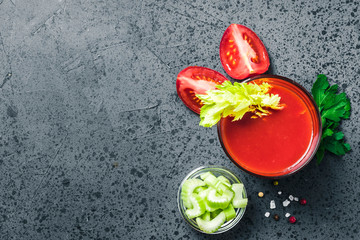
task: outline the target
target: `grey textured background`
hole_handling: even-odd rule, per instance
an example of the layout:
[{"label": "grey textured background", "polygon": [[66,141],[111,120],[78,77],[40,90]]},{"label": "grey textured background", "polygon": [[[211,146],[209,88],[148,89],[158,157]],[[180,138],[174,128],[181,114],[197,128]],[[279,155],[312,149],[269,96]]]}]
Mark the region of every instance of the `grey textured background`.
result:
[{"label": "grey textured background", "polygon": [[[0,0],[0,239],[262,239],[360,239],[359,220],[360,213],[359,108],[360,48],[359,1],[269,1],[197,0],[193,1],[79,0]],[[350,97],[352,105],[351,119],[343,122],[342,129],[353,150],[343,158],[328,154],[319,168],[314,161],[295,176],[282,180],[276,188],[269,181],[251,176],[236,168],[223,152],[217,138],[216,128],[206,129],[198,126],[199,118],[184,106],[176,93],[175,83],[178,72],[189,65],[198,65],[212,68],[224,74],[218,55],[219,42],[224,31],[232,23],[244,24],[254,30],[266,45],[271,59],[270,73],[293,78],[309,90],[318,73],[324,73]],[[244,218],[234,230],[219,236],[207,236],[193,231],[181,218],[177,208],[176,195],[179,184],[188,172],[199,166],[216,164],[228,167],[244,180],[251,201]],[[279,204],[289,194],[306,197],[308,206],[292,204],[285,210]],[[280,222],[264,217],[271,199],[277,200],[278,208],[270,212],[281,214]],[[283,216],[287,211],[299,218],[297,224],[291,226]],[[257,191],[266,192],[265,198],[257,199]],[[277,196],[277,190],[283,190],[283,196]]]}]

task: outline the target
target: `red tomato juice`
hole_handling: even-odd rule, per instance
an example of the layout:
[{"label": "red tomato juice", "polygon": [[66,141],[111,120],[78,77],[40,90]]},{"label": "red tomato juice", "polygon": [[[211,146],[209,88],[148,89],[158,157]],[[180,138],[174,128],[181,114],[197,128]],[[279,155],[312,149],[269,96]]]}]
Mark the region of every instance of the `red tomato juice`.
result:
[{"label": "red tomato juice", "polygon": [[281,97],[281,103],[286,105],[283,110],[271,110],[272,114],[268,116],[260,118],[251,118],[252,114],[248,113],[240,121],[232,121],[231,117],[223,118],[219,125],[219,133],[222,144],[229,157],[239,166],[249,172],[266,177],[276,177],[286,175],[295,171],[310,160],[317,149],[321,127],[319,127],[319,118],[317,110],[311,103],[311,99],[300,89],[288,82],[278,79],[263,78],[254,81],[260,83],[263,81],[269,82],[272,88],[270,93],[277,94]]}]

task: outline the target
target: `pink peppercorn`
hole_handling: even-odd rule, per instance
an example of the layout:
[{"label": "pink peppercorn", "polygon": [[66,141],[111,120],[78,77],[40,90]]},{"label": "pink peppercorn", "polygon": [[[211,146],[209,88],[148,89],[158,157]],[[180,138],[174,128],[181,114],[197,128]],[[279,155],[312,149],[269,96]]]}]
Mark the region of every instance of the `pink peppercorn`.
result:
[{"label": "pink peppercorn", "polygon": [[296,218],[293,216],[292,216],[289,218],[289,222],[293,224],[296,222]]},{"label": "pink peppercorn", "polygon": [[306,199],[301,199],[300,202],[301,205],[306,205],[307,202]]}]

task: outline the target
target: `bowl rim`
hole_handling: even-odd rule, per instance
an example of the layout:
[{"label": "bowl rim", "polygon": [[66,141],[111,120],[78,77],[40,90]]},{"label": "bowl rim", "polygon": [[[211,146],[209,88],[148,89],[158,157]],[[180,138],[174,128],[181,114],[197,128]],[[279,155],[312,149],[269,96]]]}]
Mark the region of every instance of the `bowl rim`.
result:
[{"label": "bowl rim", "polygon": [[306,161],[302,162],[301,165],[294,170],[289,172],[285,174],[280,174],[282,172],[274,173],[278,175],[268,176],[255,173],[243,167],[238,163],[234,160],[228,152],[223,142],[221,135],[221,119],[217,124],[217,128],[218,138],[221,144],[223,150],[231,161],[238,167],[242,170],[254,176],[255,176],[267,179],[278,179],[287,177],[292,175],[298,172],[306,166],[307,166],[309,162],[313,159],[320,145],[322,134],[322,124],[321,115],[318,107],[314,99],[310,93],[301,85],[293,80],[282,76],[270,74],[263,74],[251,77],[244,80],[243,83],[247,83],[255,80],[263,78],[278,79],[283,80],[293,85],[303,92],[310,101],[311,105],[313,105],[315,110],[315,115],[318,120],[318,127],[319,131],[318,136],[315,147],[314,147],[312,152]]},{"label": "bowl rim", "polygon": [[224,229],[222,225],[216,232],[212,233],[207,233],[203,231],[194,224],[191,223],[189,219],[185,216],[185,208],[182,208],[183,204],[182,205],[181,194],[182,186],[187,179],[194,178],[198,172],[202,171],[202,170],[206,171],[208,169],[217,169],[224,172],[237,180],[238,183],[242,183],[244,185],[243,192],[243,197],[247,198],[247,194],[244,182],[236,175],[230,170],[227,168],[222,166],[216,165],[206,165],[208,166],[203,165],[193,170],[186,175],[180,184],[177,195],[177,201],[178,207],[180,214],[186,223],[195,230],[204,234],[214,235],[223,233],[228,231],[236,226],[244,216],[246,209],[246,207],[242,208],[238,208],[236,211],[236,217],[228,222],[225,226],[226,227]]}]

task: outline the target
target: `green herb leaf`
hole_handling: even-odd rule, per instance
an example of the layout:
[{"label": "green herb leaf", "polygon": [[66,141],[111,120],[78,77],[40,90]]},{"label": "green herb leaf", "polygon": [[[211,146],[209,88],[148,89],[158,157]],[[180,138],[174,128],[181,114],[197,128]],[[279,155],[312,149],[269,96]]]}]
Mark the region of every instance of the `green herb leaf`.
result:
[{"label": "green herb leaf", "polygon": [[347,152],[351,150],[350,144],[344,142],[344,135],[338,128],[342,119],[348,119],[350,116],[350,112],[351,108],[350,101],[347,97],[345,93],[337,94],[338,89],[338,85],[334,85],[330,86],[326,76],[322,74],[319,74],[311,90],[312,94],[321,114],[321,118],[323,127],[323,131],[321,143],[318,150],[316,154],[317,159],[317,163],[320,164],[324,156],[325,150],[333,153],[337,155],[343,155]]},{"label": "green herb leaf", "polygon": [[233,85],[230,81],[225,81],[223,84],[215,86],[218,89],[209,91],[204,95],[196,95],[202,102],[204,104],[200,112],[200,118],[201,120],[199,125],[206,127],[210,127],[216,124],[223,117],[232,116],[234,121],[241,119],[247,112],[251,112],[255,115],[259,117],[265,116],[270,114],[269,108],[272,109],[282,109],[283,107],[280,103],[280,97],[277,95],[267,93],[272,87],[267,83],[263,83],[259,85],[252,83],[248,84],[235,82]]},{"label": "green herb leaf", "polygon": [[318,164],[320,164],[324,156],[325,152],[325,147],[324,142],[321,142],[319,147],[316,153],[317,163]]},{"label": "green herb leaf", "polygon": [[322,105],[322,101],[324,100],[325,96],[325,91],[329,86],[326,75],[320,74],[318,77],[311,90],[313,96],[316,103],[319,107],[319,109]]}]

